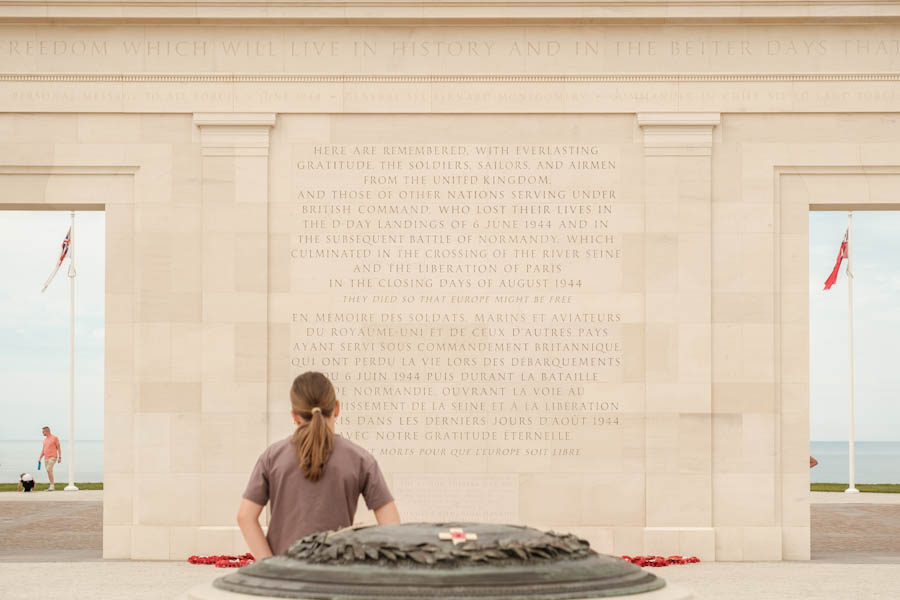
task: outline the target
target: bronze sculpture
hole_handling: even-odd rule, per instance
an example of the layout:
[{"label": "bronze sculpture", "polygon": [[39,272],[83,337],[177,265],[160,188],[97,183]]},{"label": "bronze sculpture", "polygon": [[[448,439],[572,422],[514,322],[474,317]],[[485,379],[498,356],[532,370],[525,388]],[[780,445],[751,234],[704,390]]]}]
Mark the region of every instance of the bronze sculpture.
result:
[{"label": "bronze sculpture", "polygon": [[427,598],[501,600],[567,600],[639,594],[665,587],[665,582],[656,576],[618,558],[596,554],[586,541],[576,537],[517,526],[466,523],[442,524],[419,523],[347,529],[308,536],[294,543],[287,553],[252,564],[217,580],[214,584],[219,589],[254,595],[312,600],[376,600],[404,598]]}]

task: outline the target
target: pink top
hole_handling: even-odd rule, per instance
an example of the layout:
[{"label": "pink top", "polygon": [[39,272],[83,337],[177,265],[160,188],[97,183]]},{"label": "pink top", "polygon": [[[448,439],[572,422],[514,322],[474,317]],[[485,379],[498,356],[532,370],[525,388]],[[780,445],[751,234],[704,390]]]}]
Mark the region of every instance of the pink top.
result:
[{"label": "pink top", "polygon": [[59,455],[58,446],[59,448],[59,440],[57,436],[51,434],[45,437],[43,443],[43,456],[46,458],[57,458]]}]

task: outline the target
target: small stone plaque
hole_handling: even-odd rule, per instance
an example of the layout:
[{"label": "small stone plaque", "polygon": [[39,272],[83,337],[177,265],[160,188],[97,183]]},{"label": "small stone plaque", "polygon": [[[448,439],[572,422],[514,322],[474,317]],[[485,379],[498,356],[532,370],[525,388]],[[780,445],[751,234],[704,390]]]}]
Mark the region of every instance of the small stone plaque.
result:
[{"label": "small stone plaque", "polygon": [[393,475],[392,490],[401,508],[404,522],[447,522],[471,520],[487,523],[519,523],[519,488],[517,475],[498,473],[452,474],[398,473]]}]

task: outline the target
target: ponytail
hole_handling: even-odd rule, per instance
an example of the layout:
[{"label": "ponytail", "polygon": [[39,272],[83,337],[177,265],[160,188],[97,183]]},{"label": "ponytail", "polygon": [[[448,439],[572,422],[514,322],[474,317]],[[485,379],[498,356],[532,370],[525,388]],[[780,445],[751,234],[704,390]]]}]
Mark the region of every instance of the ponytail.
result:
[{"label": "ponytail", "polygon": [[335,391],[330,381],[322,373],[308,372],[299,376],[294,380],[291,390],[292,409],[303,421],[292,436],[292,441],[296,449],[299,463],[306,477],[314,482],[320,480],[326,463],[332,451],[334,443],[334,434],[325,420],[333,414],[336,401]]}]

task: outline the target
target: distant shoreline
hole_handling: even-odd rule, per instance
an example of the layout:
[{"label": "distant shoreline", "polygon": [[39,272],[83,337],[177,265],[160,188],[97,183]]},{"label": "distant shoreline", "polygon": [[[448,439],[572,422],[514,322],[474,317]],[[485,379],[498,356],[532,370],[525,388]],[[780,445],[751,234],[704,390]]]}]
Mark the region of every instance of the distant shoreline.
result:
[{"label": "distant shoreline", "polygon": [[[68,468],[73,465],[76,481],[99,482],[104,481],[104,457],[106,446],[104,441],[75,439],[73,453],[69,453],[69,440],[60,440],[64,461],[56,466],[56,478],[60,481],[68,479]],[[39,438],[30,440],[0,440],[0,483],[15,485],[21,473],[30,473],[39,483],[48,483],[44,465],[39,469],[36,463],[42,447]],[[69,462],[70,458],[75,459],[70,466]]]}]

